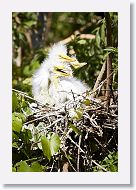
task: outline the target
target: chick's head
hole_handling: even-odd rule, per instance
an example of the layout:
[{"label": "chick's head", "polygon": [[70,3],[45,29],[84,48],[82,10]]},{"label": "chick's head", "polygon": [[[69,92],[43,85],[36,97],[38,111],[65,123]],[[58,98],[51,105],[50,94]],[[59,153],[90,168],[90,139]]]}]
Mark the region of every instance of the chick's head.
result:
[{"label": "chick's head", "polygon": [[52,74],[57,76],[58,77],[66,77],[73,76],[73,70],[72,72],[73,67],[75,69],[77,69],[82,67],[87,64],[85,63],[79,63],[79,61],[75,58],[77,57],[71,57],[67,55],[67,50],[66,46],[60,43],[56,43],[58,44],[54,44],[49,53],[48,58],[48,68]]}]

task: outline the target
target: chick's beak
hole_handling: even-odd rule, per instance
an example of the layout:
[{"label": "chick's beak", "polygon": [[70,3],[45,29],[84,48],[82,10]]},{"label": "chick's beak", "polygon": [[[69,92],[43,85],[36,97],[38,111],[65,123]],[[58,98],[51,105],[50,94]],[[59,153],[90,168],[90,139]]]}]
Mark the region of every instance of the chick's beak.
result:
[{"label": "chick's beak", "polygon": [[59,55],[60,60],[64,62],[68,62],[74,69],[77,69],[82,67],[88,63],[83,62],[83,63],[78,62],[78,60],[77,59],[72,57],[72,58],[66,55]]},{"label": "chick's beak", "polygon": [[72,76],[72,74],[71,70],[70,70],[67,68],[63,66],[55,66],[54,68],[54,72],[57,76],[61,77],[59,76]]},{"label": "chick's beak", "polygon": [[72,67],[75,69],[81,68],[82,67],[88,63],[82,62],[84,63],[80,63],[77,61],[73,62],[71,62]]},{"label": "chick's beak", "polygon": [[60,56],[59,54],[59,59],[63,62],[72,62],[76,61],[76,58],[72,58],[66,55],[61,54]]}]

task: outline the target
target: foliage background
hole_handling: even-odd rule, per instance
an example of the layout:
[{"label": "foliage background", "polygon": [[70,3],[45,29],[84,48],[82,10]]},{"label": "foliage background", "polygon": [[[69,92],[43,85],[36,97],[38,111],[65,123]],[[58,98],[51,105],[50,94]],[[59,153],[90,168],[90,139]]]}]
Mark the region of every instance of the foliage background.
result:
[{"label": "foliage background", "polygon": [[[86,82],[92,89],[103,64],[106,61],[108,54],[112,52],[113,60],[113,70],[117,70],[118,66],[118,56],[117,52],[118,44],[118,17],[117,13],[108,13],[110,14],[112,30],[112,47],[107,47],[105,13],[80,13],[76,12],[70,13],[40,13],[36,12],[30,13],[26,13],[14,12],[12,16],[13,46],[13,57],[12,74],[13,72],[12,83],[13,89],[25,92],[30,96],[32,96],[31,87],[31,78],[35,71],[47,55],[49,49],[53,43],[64,40],[68,41],[67,45],[68,45],[69,54],[75,52],[79,61],[82,62],[88,62],[84,69],[75,70],[75,76]],[[31,113],[29,105],[32,101],[13,91],[12,98],[12,109],[13,115],[12,119],[13,141],[13,171],[23,172],[32,171],[47,171],[51,163],[46,164],[47,159],[43,164],[40,159],[44,152],[40,149],[31,151],[31,141],[32,135],[29,130],[22,131],[23,124]],[[105,157],[106,158],[97,157],[98,162],[110,171],[117,171],[117,147],[112,147]],[[113,90],[118,88],[118,76],[116,71],[113,76]],[[101,171],[99,167],[94,166],[89,171]],[[81,34],[85,34],[85,37],[82,37]]]}]

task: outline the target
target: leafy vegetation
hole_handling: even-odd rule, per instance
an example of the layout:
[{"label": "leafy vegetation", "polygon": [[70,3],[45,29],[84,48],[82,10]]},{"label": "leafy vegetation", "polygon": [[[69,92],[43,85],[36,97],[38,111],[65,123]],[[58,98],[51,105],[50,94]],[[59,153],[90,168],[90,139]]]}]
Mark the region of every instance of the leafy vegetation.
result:
[{"label": "leafy vegetation", "polygon": [[[13,13],[12,17],[13,27],[13,75],[12,86],[13,88],[12,99],[12,158],[13,172],[37,172],[60,171],[66,171],[65,165],[68,161],[70,167],[69,171],[83,171],[96,172],[105,171],[118,172],[118,134],[117,123],[115,128],[113,131],[114,125],[103,129],[104,136],[100,137],[95,133],[85,131],[75,125],[81,121],[84,113],[82,108],[75,111],[74,118],[68,122],[67,127],[71,130],[70,137],[75,143],[79,145],[79,140],[82,135],[81,148],[85,151],[88,151],[87,160],[82,152],[81,157],[78,161],[78,146],[72,144],[70,139],[66,139],[67,152],[63,151],[62,146],[67,130],[59,133],[56,126],[55,126],[54,130],[43,130],[47,121],[43,120],[39,121],[32,121],[35,119],[30,105],[34,102],[31,89],[32,88],[31,79],[32,76],[41,63],[46,57],[50,47],[54,43],[60,41],[66,42],[67,44],[70,56],[76,52],[77,58],[80,62],[87,62],[83,70],[82,68],[74,71],[75,76],[85,82],[93,89],[95,83],[103,65],[107,62],[109,55],[112,55],[112,92],[116,92],[118,87],[118,17],[117,13],[108,13],[110,17],[112,43],[109,47],[107,44],[107,25],[105,17],[105,13]],[[98,115],[96,121],[101,124],[109,118],[102,113]],[[91,103],[87,97],[82,104],[88,107]],[[105,90],[103,88],[96,96],[105,96]],[[102,81],[106,78],[106,72],[103,76]],[[109,119],[114,120],[114,116]],[[53,121],[58,119],[53,117]],[[117,109],[115,113],[117,114]],[[88,124],[88,119],[86,124]]]}]

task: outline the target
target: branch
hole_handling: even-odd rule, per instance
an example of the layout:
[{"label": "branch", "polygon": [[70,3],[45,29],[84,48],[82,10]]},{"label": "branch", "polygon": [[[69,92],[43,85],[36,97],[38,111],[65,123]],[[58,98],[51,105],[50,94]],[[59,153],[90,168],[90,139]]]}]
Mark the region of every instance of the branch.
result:
[{"label": "branch", "polygon": [[97,161],[92,160],[93,163],[104,171],[107,172],[107,170],[96,162]]},{"label": "branch", "polygon": [[73,32],[73,34],[61,41],[60,42],[64,44],[66,44],[70,42],[71,40],[75,38],[75,36],[80,35],[78,36],[82,39],[94,39],[95,37],[95,35],[91,34],[81,34],[83,31],[92,25],[91,21],[90,23],[88,23],[84,26],[77,30]]},{"label": "branch", "polygon": [[[94,88],[93,86],[93,91],[96,92],[96,90],[101,82],[104,75],[106,71],[106,63],[107,62],[103,63],[103,65],[99,74],[95,83]],[[91,97],[94,98],[96,97],[96,93],[93,93]]]},{"label": "branch", "polygon": [[[105,14],[106,25],[107,33],[107,45],[108,47],[112,47],[112,35],[111,20],[110,15],[107,11]],[[107,108],[109,108],[110,102],[111,93],[112,85],[112,75],[108,78],[107,83],[107,87],[105,88],[109,90],[107,91],[106,92],[106,97],[107,101],[106,102]],[[112,57],[111,53],[110,53],[107,58],[107,78],[112,72]]]},{"label": "branch", "polygon": [[[77,172],[81,171],[80,170],[79,162],[80,158],[80,147],[79,149],[78,147],[78,151],[77,164]],[[81,144],[81,142],[82,136],[80,134],[79,139],[79,148]]]},{"label": "branch", "polygon": [[34,101],[35,101],[35,99],[27,95],[28,94],[22,91],[20,91],[18,90],[13,88],[12,91],[13,91],[25,97]]},{"label": "branch", "polygon": [[28,95],[27,93],[16,89],[12,88],[12,92],[13,91],[19,94],[24,97],[29,99],[32,100],[37,103],[37,104],[50,109],[53,110],[54,110],[54,108],[47,105],[45,105],[42,103],[29,96]]},{"label": "branch", "polygon": [[[79,32],[74,32],[74,34],[73,34],[61,41],[60,41],[62,44],[66,44],[72,41],[78,33]],[[79,38],[82,39],[94,39],[95,37],[95,35],[91,34],[79,34]],[[77,34],[76,35],[76,33],[77,33]]]}]

